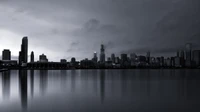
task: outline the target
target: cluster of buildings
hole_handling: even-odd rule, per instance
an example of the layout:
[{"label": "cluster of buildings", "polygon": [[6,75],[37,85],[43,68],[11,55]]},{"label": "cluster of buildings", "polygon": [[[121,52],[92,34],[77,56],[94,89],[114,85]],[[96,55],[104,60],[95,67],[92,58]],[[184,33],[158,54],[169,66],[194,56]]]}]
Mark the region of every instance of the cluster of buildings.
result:
[{"label": "cluster of buildings", "polygon": [[19,68],[23,67],[33,69],[64,69],[79,68],[83,69],[92,68],[99,68],[97,69],[104,68],[199,68],[200,66],[200,50],[192,50],[192,44],[188,43],[185,47],[185,50],[179,51],[178,51],[176,56],[166,58],[162,56],[160,57],[152,57],[150,52],[147,52],[145,56],[141,55],[136,55],[135,53],[127,54],[122,54],[119,56],[114,55],[116,54],[111,54],[111,56],[107,56],[106,60],[105,47],[102,43],[100,50],[99,59],[97,52],[94,52],[93,57],[92,59],[85,59],[80,61],[76,61],[76,58],[73,57],[69,62],[65,59],[61,59],[60,62],[49,62],[47,56],[43,54],[39,56],[39,60],[37,61],[34,60],[34,52],[32,51],[30,55],[30,60],[28,63],[28,37],[23,37],[21,46],[21,50],[19,52],[18,60],[11,60],[11,51],[8,49],[4,49],[2,53],[2,60],[0,60],[0,67],[3,68]]}]

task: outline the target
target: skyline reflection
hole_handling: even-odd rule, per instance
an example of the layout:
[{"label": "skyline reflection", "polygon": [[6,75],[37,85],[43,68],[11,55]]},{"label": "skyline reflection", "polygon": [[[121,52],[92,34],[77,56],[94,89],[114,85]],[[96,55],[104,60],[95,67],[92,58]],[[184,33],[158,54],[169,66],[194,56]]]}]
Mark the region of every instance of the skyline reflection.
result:
[{"label": "skyline reflection", "polygon": [[[156,111],[157,106],[164,106],[166,108],[176,105],[180,109],[188,108],[191,110],[198,110],[198,106],[195,104],[199,104],[200,100],[200,90],[198,89],[200,82],[199,70],[191,70],[193,71],[185,70],[73,70],[69,71],[63,70],[59,71],[53,70],[19,70],[17,79],[15,72],[11,71],[1,72],[2,95],[3,101],[16,102],[16,104],[9,104],[8,102],[8,107],[12,108],[19,112],[22,110],[16,109],[18,102],[20,103],[20,108],[24,111],[38,111],[42,110],[51,111],[48,109],[52,108],[62,112],[67,110],[74,111],[79,108],[84,108],[81,106],[84,106],[85,111],[90,111],[90,105],[94,105],[95,108],[100,110],[103,108],[107,112],[114,107],[114,112],[123,111],[127,108],[132,111],[139,109],[143,110],[146,109],[150,111]],[[13,97],[15,90],[15,85],[19,85],[19,100]],[[10,109],[6,107],[2,108],[3,103],[0,103],[0,111],[6,111],[1,109]],[[152,105],[147,107],[146,103],[150,103]],[[162,107],[157,110],[162,111]],[[173,109],[170,111],[175,112]],[[181,106],[185,104],[185,107]],[[143,105],[146,108],[142,108]]]}]

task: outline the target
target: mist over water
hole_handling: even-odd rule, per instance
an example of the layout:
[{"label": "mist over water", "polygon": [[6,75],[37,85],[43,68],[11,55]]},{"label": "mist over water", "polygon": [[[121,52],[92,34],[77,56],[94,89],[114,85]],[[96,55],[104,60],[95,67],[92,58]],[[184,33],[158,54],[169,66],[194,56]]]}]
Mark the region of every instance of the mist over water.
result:
[{"label": "mist over water", "polygon": [[15,70],[3,72],[0,73],[0,112],[22,112],[20,111],[28,112],[67,112],[65,111],[74,112],[123,112],[131,112],[135,111],[140,112],[163,112],[168,111],[175,112],[179,111],[186,112],[195,112],[200,111],[200,89],[199,91],[200,83],[200,70],[186,70],[182,69],[178,70],[158,69],[153,70],[143,69],[137,69],[133,70]]}]

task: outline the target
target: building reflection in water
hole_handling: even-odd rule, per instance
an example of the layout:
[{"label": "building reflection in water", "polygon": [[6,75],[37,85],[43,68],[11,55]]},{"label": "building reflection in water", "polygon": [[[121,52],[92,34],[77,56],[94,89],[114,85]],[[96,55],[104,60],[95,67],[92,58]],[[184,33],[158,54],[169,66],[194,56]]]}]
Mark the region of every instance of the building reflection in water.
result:
[{"label": "building reflection in water", "polygon": [[48,70],[40,70],[40,91],[42,95],[44,95],[46,91],[48,82]]},{"label": "building reflection in water", "polygon": [[75,92],[75,88],[76,84],[75,80],[76,78],[76,70],[71,70],[71,91],[74,92]]},{"label": "building reflection in water", "polygon": [[61,77],[61,88],[66,88],[66,84],[67,76],[67,70],[62,70],[60,71]]},{"label": "building reflection in water", "polygon": [[2,93],[3,91],[2,95],[3,93],[3,99],[9,99],[10,95],[10,71],[6,71],[2,73]]},{"label": "building reflection in water", "polygon": [[27,110],[27,100],[28,102],[27,95],[27,70],[19,70],[19,90],[21,101],[22,108],[23,110]]},{"label": "building reflection in water", "polygon": [[34,70],[30,70],[30,82],[31,92],[31,96],[33,99],[34,93]]},{"label": "building reflection in water", "polygon": [[103,103],[105,98],[105,70],[100,70],[100,91],[101,103]]}]

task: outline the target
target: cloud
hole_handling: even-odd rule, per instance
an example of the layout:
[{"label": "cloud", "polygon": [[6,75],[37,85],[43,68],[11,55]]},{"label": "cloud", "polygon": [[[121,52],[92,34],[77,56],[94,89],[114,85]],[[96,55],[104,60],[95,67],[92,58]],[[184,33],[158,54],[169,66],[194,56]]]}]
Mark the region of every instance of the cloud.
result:
[{"label": "cloud", "polygon": [[47,54],[49,60],[58,61],[62,58],[67,57],[77,57],[81,58],[91,57],[94,51],[99,51],[102,40],[106,47],[106,52],[108,56],[110,53],[133,52],[139,52],[144,53],[149,50],[162,53],[173,52],[181,46],[188,42],[194,43],[194,49],[199,49],[200,45],[199,46],[200,12],[199,7],[200,3],[199,0],[195,0],[191,1],[187,0],[137,0],[83,0],[48,0],[48,2],[45,0],[1,0],[0,3],[0,30],[8,32],[3,38],[1,35],[1,41],[5,41],[0,46],[1,50],[5,47],[10,48],[16,56],[20,47],[21,39],[24,35],[28,35],[29,39],[29,51],[35,51],[35,55],[37,56],[43,53]]}]

